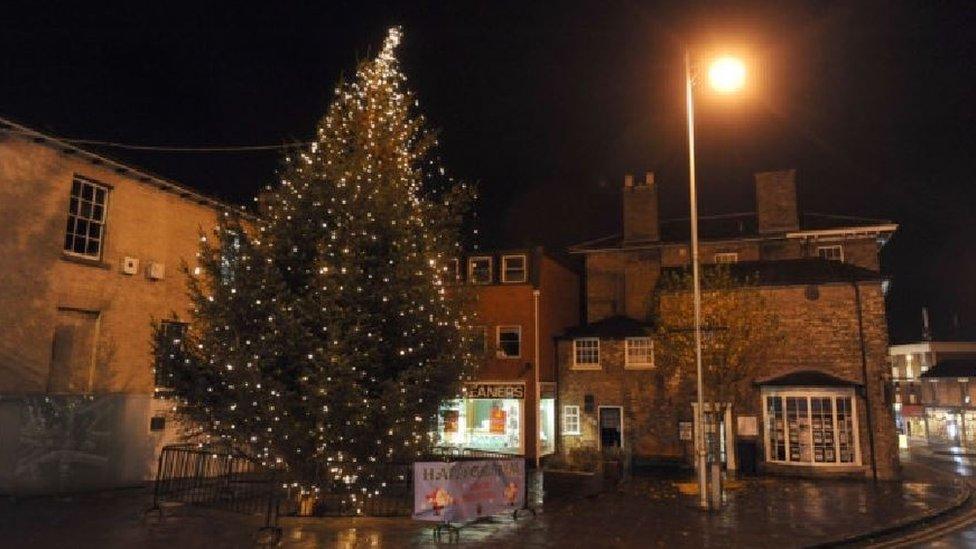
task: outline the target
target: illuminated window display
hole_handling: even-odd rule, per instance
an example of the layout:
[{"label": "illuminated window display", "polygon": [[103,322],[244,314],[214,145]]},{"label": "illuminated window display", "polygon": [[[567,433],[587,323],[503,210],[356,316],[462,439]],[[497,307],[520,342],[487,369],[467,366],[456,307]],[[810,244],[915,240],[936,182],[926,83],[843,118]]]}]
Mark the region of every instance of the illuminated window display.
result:
[{"label": "illuminated window display", "polygon": [[556,437],[555,426],[555,399],[551,398],[542,398],[540,401],[540,413],[539,418],[540,422],[539,443],[540,455],[547,455],[555,452]]},{"label": "illuminated window display", "polygon": [[439,412],[437,439],[439,444],[467,448],[521,454],[525,452],[521,433],[523,422],[524,385],[506,384],[479,384],[467,386],[467,398],[447,401],[442,404]]}]

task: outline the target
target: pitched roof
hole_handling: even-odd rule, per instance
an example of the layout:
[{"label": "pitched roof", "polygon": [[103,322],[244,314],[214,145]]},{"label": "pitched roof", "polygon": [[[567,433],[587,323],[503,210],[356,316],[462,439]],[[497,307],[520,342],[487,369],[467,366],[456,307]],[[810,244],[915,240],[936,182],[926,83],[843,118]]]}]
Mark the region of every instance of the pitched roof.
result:
[{"label": "pitched roof", "polygon": [[762,386],[798,386],[821,387],[848,387],[859,386],[863,384],[853,381],[844,379],[828,373],[818,370],[799,370],[756,381],[755,384]]},{"label": "pitched roof", "polygon": [[583,337],[597,337],[609,339],[619,339],[627,337],[650,335],[651,324],[621,315],[616,315],[598,321],[569,328],[561,335],[556,338],[561,339],[569,339]]},{"label": "pitched roof", "polygon": [[[699,216],[699,239],[707,241],[723,241],[759,237],[757,216],[755,212]],[[855,229],[888,225],[892,224],[891,220],[862,217],[812,213],[800,214],[800,224],[797,232],[831,230],[850,228]],[[685,243],[690,240],[690,222],[687,217],[660,221],[660,241],[652,242],[639,242],[637,246]],[[588,251],[624,248],[622,234],[614,234],[578,244],[569,248],[571,252],[584,253]]]},{"label": "pitched roof", "polygon": [[94,153],[63,140],[51,136],[34,129],[0,117],[0,135],[9,134],[34,143],[45,145],[58,150],[65,154],[76,155],[95,165],[99,165],[139,182],[162,190],[171,192],[183,198],[249,219],[255,219],[254,215],[243,207],[220,200],[188,187],[108,157],[100,153]]},{"label": "pitched roof", "polygon": [[[882,275],[878,272],[844,262],[827,260],[819,258],[802,258],[781,260],[749,261],[717,265],[711,264],[701,266],[703,273],[727,268],[734,279],[752,282],[761,286],[821,284],[832,282],[871,281],[879,281],[883,279]],[[690,267],[665,267],[662,271],[658,284],[660,286],[677,276],[690,272]]]},{"label": "pitched roof", "polygon": [[970,358],[963,358],[961,359],[947,359],[939,360],[935,365],[919,376],[923,378],[947,378],[976,377],[976,359]]}]

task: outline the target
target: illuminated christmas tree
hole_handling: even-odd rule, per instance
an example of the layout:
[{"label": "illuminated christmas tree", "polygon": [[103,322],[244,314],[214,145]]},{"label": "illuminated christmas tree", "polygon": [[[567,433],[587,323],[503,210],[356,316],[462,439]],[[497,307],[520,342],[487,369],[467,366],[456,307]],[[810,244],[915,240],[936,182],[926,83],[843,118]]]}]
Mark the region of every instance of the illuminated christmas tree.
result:
[{"label": "illuminated christmas tree", "polygon": [[472,196],[470,188],[445,176],[431,154],[436,143],[406,86],[395,53],[402,31],[393,28],[377,56],[360,64],[353,80],[337,84],[333,102],[317,127],[313,145],[286,155],[279,185],[269,187],[260,200],[260,220],[252,223],[225,219],[214,238],[203,238],[198,270],[188,269],[195,312],[189,335],[168,376],[184,413],[204,428],[211,440],[221,440],[285,468],[290,480],[307,489],[345,489],[355,503],[383,492],[379,464],[411,459],[428,450],[430,429],[441,400],[457,395],[458,385],[472,361],[462,328],[467,324],[462,294],[447,288],[449,259],[460,255],[459,239]]}]

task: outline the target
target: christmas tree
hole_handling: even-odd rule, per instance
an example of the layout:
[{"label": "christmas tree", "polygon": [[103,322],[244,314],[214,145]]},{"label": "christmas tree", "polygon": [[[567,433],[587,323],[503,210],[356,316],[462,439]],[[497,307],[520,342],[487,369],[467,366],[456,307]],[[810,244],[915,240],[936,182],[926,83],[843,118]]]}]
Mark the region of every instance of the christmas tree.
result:
[{"label": "christmas tree", "polygon": [[285,157],[279,183],[261,195],[258,221],[223,220],[214,238],[203,236],[197,268],[187,268],[194,312],[190,330],[167,375],[182,411],[214,441],[224,441],[286,471],[290,481],[308,490],[344,490],[358,503],[383,491],[382,463],[411,461],[429,449],[429,434],[441,400],[455,396],[472,358],[463,328],[468,324],[463,294],[447,287],[449,260],[460,255],[460,236],[472,195],[469,187],[447,178],[432,156],[436,140],[427,128],[394,54],[402,32],[391,28],[377,57],[360,63],[354,79],[338,83],[333,102],[317,126],[314,143]]}]

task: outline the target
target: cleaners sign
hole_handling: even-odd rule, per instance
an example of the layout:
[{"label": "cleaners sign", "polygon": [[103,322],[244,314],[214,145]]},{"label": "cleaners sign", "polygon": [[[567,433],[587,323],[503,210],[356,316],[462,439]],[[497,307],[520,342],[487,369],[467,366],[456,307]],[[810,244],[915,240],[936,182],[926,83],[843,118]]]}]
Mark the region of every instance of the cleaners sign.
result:
[{"label": "cleaners sign", "polygon": [[414,519],[418,520],[442,522],[460,522],[523,508],[525,504],[525,465],[523,459],[493,459],[489,460],[446,462],[414,462]]}]

